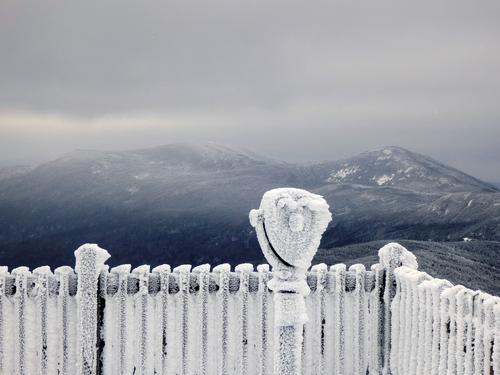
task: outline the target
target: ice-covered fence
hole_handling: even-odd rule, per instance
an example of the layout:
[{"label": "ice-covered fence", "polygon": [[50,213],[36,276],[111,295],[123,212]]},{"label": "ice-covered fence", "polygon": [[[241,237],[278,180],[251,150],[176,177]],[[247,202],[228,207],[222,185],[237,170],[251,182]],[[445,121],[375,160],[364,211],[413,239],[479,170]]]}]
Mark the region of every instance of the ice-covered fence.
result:
[{"label": "ice-covered fence", "polygon": [[[144,266],[131,270],[127,264],[108,270],[103,263],[95,263],[100,251],[96,246],[84,246],[78,254],[80,264],[91,265],[85,270],[79,267],[77,274],[69,267],[57,268],[53,274],[46,266],[32,271],[20,267],[8,273],[6,267],[0,268],[0,373],[9,374],[273,374],[273,297],[266,284],[273,275],[268,266],[239,265],[232,271],[228,265],[171,268],[165,265],[150,269]],[[412,258],[397,245],[388,245],[380,253],[381,261],[367,270],[361,265],[315,265],[307,274],[307,283],[312,290],[305,300],[309,319],[303,332],[302,374],[367,374],[379,374],[389,362],[393,374],[500,374],[500,299],[437,279],[412,268]],[[390,309],[384,298],[391,298],[390,287],[394,283],[396,292]],[[83,283],[81,277],[90,277],[93,282]],[[89,336],[88,327],[96,333]]]},{"label": "ice-covered fence", "polygon": [[478,291],[474,291],[459,285],[454,286],[446,280],[434,279],[427,274],[408,267],[400,267],[395,270],[397,292],[392,304],[392,335],[393,348],[391,354],[391,369],[394,374],[462,374],[466,375],[477,374],[500,374],[500,298]]},{"label": "ice-covered fence", "polygon": [[[104,263],[103,250],[93,245],[85,245],[77,251],[78,274],[68,267],[57,268],[53,274],[46,266],[32,271],[20,267],[9,274],[5,268],[0,269],[0,369],[3,374],[271,374],[273,370],[273,297],[266,284],[272,275],[267,265],[258,266],[256,270],[249,264],[237,265],[233,271],[229,265],[192,267],[187,265],[174,268],[164,265],[150,270],[147,265],[131,270],[127,264],[108,270]],[[361,265],[349,267],[339,264],[331,267],[316,265],[307,275],[307,282],[312,291],[306,300],[309,321],[304,328],[303,374],[336,373],[366,373],[361,369],[381,367],[381,352],[375,344],[382,341],[380,324],[376,316],[381,316],[384,268],[378,264],[368,271]]]}]

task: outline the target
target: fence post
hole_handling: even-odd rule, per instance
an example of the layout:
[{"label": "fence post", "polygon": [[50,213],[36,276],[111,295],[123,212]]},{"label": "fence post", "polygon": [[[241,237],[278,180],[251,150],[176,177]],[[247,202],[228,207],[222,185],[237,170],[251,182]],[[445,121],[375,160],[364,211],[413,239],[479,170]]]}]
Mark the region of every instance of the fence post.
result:
[{"label": "fence post", "polygon": [[70,362],[69,346],[70,344],[70,330],[69,295],[69,276],[73,273],[73,269],[68,266],[63,266],[55,269],[55,274],[59,282],[57,301],[57,315],[58,319],[57,326],[60,333],[60,339],[58,342],[58,346],[57,350],[58,354],[59,370],[58,375],[69,375],[72,364]]},{"label": "fence post", "polygon": [[16,318],[15,325],[16,344],[15,345],[15,375],[28,375],[30,369],[28,368],[30,363],[27,359],[29,350],[27,347],[27,323],[28,318],[27,314],[28,286],[28,278],[31,274],[28,267],[19,267],[15,269],[11,273],[15,278],[15,283],[16,289],[14,305]]},{"label": "fence post", "polygon": [[8,274],[8,267],[4,266],[0,266],[0,368],[0,372],[7,368],[5,355],[6,353],[6,335],[5,328],[6,330],[5,317],[5,306],[6,299],[5,295],[6,287],[6,278]]},{"label": "fence post", "polygon": [[199,288],[198,294],[197,299],[198,297],[199,331],[200,337],[199,374],[204,375],[208,374],[209,360],[208,331],[208,324],[209,319],[208,314],[209,292],[209,280],[210,264],[204,264],[193,268],[192,272],[197,275]]},{"label": "fence post", "polygon": [[77,375],[96,375],[97,371],[97,350],[98,340],[97,336],[98,326],[98,281],[100,272],[104,269],[105,263],[110,256],[106,250],[102,249],[95,244],[84,244],[75,251],[76,263],[75,270],[78,275],[77,294],[76,296],[78,317],[77,318]]},{"label": "fence post", "polygon": [[383,336],[381,341],[383,344],[382,352],[384,356],[383,361],[383,374],[388,375],[392,374],[390,361],[391,345],[391,324],[392,320],[391,311],[391,304],[396,293],[396,280],[394,274],[394,270],[402,265],[414,269],[418,269],[418,264],[415,256],[409,251],[398,243],[389,243],[381,248],[378,253],[379,257],[379,261],[385,271],[385,282],[383,294],[383,314],[382,321],[383,327],[382,334]]},{"label": "fence post", "polygon": [[191,265],[180,265],[173,269],[173,273],[177,275],[177,281],[179,288],[179,292],[177,293],[179,314],[178,316],[179,322],[177,322],[180,329],[179,333],[180,341],[180,348],[178,356],[179,362],[178,373],[181,375],[187,375],[189,372],[189,336],[188,332],[189,326],[189,303],[190,277]]},{"label": "fence post", "polygon": [[218,373],[221,375],[227,375],[229,372],[229,361],[228,357],[229,347],[229,294],[230,264],[222,264],[213,268],[213,272],[216,274],[217,280],[217,284],[219,288],[218,295],[218,314],[220,334],[220,355],[218,359]]},{"label": "fence post", "polygon": [[331,219],[328,205],[322,197],[300,189],[284,188],[269,191],[264,194],[259,209],[250,211],[250,221],[256,232],[260,246],[266,258],[273,268],[273,279],[268,282],[268,286],[274,293],[275,310],[274,347],[274,356],[275,360],[274,371],[275,375],[301,375],[301,348],[303,340],[303,326],[308,319],[304,297],[310,292],[306,279],[306,272],[310,265],[319,245],[322,235]]},{"label": "fence post", "polygon": [[49,276],[53,274],[48,266],[39,267],[33,270],[33,275],[36,276],[36,280],[38,292],[37,299],[37,314],[39,314],[39,328],[38,337],[39,341],[37,344],[37,350],[39,350],[39,375],[45,375],[49,373],[48,364],[49,361],[48,334],[48,310],[49,288],[48,290]]}]

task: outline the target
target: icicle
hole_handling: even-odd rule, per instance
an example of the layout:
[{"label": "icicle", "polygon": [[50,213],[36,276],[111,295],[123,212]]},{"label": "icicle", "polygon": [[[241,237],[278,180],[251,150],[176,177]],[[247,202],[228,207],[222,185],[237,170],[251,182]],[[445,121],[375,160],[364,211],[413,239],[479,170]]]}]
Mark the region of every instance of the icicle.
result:
[{"label": "icicle", "polygon": [[345,364],[345,324],[346,324],[344,312],[345,312],[345,286],[346,264],[337,264],[330,267],[330,272],[334,273],[335,286],[333,302],[334,306],[334,317],[333,317],[335,333],[334,340],[334,358],[335,374],[344,374]]},{"label": "icicle", "polygon": [[271,301],[267,284],[270,278],[269,271],[269,264],[263,264],[256,267],[257,268],[259,279],[258,293],[259,299],[259,307],[260,311],[259,316],[260,343],[258,359],[259,359],[259,368],[257,373],[260,375],[265,375],[269,373],[269,369],[272,367],[271,362],[272,358],[269,358],[269,353],[270,347],[269,342],[272,336],[270,332],[268,321],[271,310],[268,307],[269,302]]}]

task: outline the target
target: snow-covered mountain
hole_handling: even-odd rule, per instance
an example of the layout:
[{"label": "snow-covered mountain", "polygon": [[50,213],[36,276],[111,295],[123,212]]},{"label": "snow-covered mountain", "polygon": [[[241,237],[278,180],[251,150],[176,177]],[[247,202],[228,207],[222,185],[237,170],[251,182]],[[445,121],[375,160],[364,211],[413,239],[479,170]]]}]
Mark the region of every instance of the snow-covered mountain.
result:
[{"label": "snow-covered mountain", "polygon": [[453,168],[442,164],[426,156],[395,146],[363,153],[357,156],[347,159],[324,164],[325,172],[329,174],[325,177],[328,182],[336,184],[357,184],[367,186],[399,187],[422,192],[433,192],[444,191],[448,192],[463,191],[483,191],[487,192],[498,191],[495,187]]},{"label": "snow-covered mountain", "polygon": [[479,239],[500,239],[500,193],[492,186],[428,158],[400,148],[391,147],[363,154],[346,160],[302,165],[283,162],[258,155],[250,151],[209,143],[200,144],[182,143],[149,149],[115,152],[93,151],[76,151],[22,173],[0,180],[0,264],[15,265],[59,265],[73,262],[72,251],[83,242],[96,242],[113,252],[111,263],[180,263],[261,261],[262,257],[248,220],[248,210],[257,207],[264,192],[275,187],[291,186],[304,188],[323,194],[332,207],[334,218],[323,239],[323,246],[327,247],[388,238],[403,238],[421,240],[461,240],[464,236]]}]

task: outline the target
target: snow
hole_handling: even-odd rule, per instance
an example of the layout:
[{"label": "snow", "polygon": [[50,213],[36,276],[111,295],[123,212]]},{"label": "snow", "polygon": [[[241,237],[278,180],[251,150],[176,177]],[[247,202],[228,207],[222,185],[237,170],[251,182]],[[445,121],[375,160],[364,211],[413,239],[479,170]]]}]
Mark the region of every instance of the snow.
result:
[{"label": "snow", "polygon": [[377,157],[377,160],[381,161],[390,159],[392,156],[392,150],[390,149],[383,149],[380,156]]},{"label": "snow", "polygon": [[386,184],[388,182],[392,181],[393,177],[394,179],[394,174],[391,174],[391,177],[385,174],[379,177],[374,177],[374,178],[376,181],[377,185],[381,186],[382,185]]},{"label": "snow", "polygon": [[248,273],[253,271],[253,265],[249,263],[243,263],[245,264],[240,264],[235,267],[235,271],[237,272],[244,273],[244,272]]},{"label": "snow", "polygon": [[300,189],[288,188],[272,189],[264,194],[259,209],[250,211],[250,223],[258,229],[261,224],[265,222],[265,233],[258,231],[258,238],[266,258],[273,267],[282,269],[287,267],[276,256],[269,245],[273,247],[280,257],[292,266],[306,270],[319,246],[321,237],[331,219],[328,203],[320,196]]},{"label": "snow", "polygon": [[418,267],[418,263],[415,255],[399,244],[397,243],[389,243],[381,248],[378,253],[380,259],[380,263],[387,268],[394,267],[403,266],[415,269],[419,268]]},{"label": "snow", "polygon": [[334,173],[333,172],[327,180],[327,182],[337,182],[341,181],[347,177],[356,173],[360,170],[358,166],[354,166],[350,167],[346,167],[338,170]]}]

